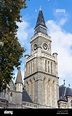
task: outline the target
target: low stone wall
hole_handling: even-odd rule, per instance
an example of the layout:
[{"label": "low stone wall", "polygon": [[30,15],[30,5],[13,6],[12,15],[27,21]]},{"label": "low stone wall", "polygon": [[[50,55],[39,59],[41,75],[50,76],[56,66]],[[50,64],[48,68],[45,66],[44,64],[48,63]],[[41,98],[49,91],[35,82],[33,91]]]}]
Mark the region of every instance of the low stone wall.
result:
[{"label": "low stone wall", "polygon": [[43,105],[32,103],[27,102],[23,102],[22,107],[23,108],[28,108],[32,109],[43,108],[50,108],[50,107]]}]

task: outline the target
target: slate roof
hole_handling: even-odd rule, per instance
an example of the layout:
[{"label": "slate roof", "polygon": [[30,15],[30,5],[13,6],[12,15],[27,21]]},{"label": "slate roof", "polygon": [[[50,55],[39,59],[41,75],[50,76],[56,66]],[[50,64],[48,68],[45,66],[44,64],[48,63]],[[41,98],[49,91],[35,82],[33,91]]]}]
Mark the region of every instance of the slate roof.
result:
[{"label": "slate roof", "polygon": [[44,26],[45,27],[46,27],[44,18],[43,14],[42,9],[40,9],[37,20],[35,28],[39,26],[40,25]]},{"label": "slate roof", "polygon": [[12,80],[9,82],[10,90],[14,90],[15,92],[15,85],[13,81]]},{"label": "slate roof", "polygon": [[22,101],[29,102],[33,103],[31,99],[26,90],[23,90],[22,95]]},{"label": "slate roof", "polygon": [[68,87],[66,90],[66,96],[71,96],[72,98],[72,89]]},{"label": "slate roof", "polygon": [[63,101],[67,101],[67,96],[71,96],[72,98],[72,89],[68,87],[66,87],[63,85],[62,84],[59,88],[59,100]]}]

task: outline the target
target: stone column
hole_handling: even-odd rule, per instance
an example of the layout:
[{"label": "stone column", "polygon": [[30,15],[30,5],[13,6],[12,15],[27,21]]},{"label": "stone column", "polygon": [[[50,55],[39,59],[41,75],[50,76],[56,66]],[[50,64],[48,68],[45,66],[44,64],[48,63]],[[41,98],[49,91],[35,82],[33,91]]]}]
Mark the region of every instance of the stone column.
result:
[{"label": "stone column", "polygon": [[31,78],[31,98],[33,101],[33,82]]},{"label": "stone column", "polygon": [[43,105],[45,105],[46,101],[46,78],[44,78],[43,83]]},{"label": "stone column", "polygon": [[31,80],[29,80],[28,84],[29,82],[29,94],[31,98]]},{"label": "stone column", "polygon": [[29,94],[29,80],[27,83],[27,91]]},{"label": "stone column", "polygon": [[52,91],[53,93],[52,88],[52,80],[50,80],[50,105],[52,108]]},{"label": "stone column", "polygon": [[46,89],[45,87],[46,91],[46,95],[45,100],[46,98],[45,103],[45,105],[49,106],[48,105],[48,79],[46,77],[46,84],[45,82],[46,86],[45,85]]},{"label": "stone column", "polygon": [[55,81],[53,79],[52,86],[52,106],[55,107]]},{"label": "stone column", "polygon": [[43,97],[44,98],[43,103],[44,105],[48,105],[47,100],[48,102],[48,97],[47,99],[48,95],[48,91],[47,93],[48,89],[48,85],[47,80],[48,79],[44,78],[43,83],[44,83],[44,87],[42,88],[44,88]]},{"label": "stone column", "polygon": [[50,80],[48,80],[48,106],[50,106]]},{"label": "stone column", "polygon": [[57,97],[59,93],[58,94],[58,89],[56,81],[55,83],[55,107],[57,107],[57,102],[58,98]]},{"label": "stone column", "polygon": [[43,79],[44,79],[41,75],[37,75],[40,77],[36,78],[36,100],[35,98],[36,103],[43,105],[43,103],[44,97],[42,96],[44,96],[43,89]]},{"label": "stone column", "polygon": [[35,103],[35,79],[33,77],[32,82],[32,99]]}]

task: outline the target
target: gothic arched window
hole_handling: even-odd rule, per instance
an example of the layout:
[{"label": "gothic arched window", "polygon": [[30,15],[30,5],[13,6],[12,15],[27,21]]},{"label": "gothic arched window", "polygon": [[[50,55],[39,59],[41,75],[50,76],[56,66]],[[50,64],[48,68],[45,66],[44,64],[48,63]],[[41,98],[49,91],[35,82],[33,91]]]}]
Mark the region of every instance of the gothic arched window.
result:
[{"label": "gothic arched window", "polygon": [[12,91],[10,94],[11,98],[12,96]]},{"label": "gothic arched window", "polygon": [[72,106],[72,99],[71,101],[71,108]]},{"label": "gothic arched window", "polygon": [[51,74],[52,72],[52,61],[51,63]]},{"label": "gothic arched window", "polygon": [[47,60],[45,60],[45,71],[47,71]]},{"label": "gothic arched window", "polygon": [[10,102],[12,102],[12,91],[10,94]]},{"label": "gothic arched window", "polygon": [[49,60],[48,62],[48,73],[49,71]]}]

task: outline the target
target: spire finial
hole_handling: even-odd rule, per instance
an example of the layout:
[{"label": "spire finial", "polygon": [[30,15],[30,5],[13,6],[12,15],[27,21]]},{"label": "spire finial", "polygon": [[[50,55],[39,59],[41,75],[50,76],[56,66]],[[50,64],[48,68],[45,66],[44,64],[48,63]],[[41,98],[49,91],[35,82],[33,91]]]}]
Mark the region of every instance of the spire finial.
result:
[{"label": "spire finial", "polygon": [[64,82],[64,86],[65,84],[65,80],[63,80]]},{"label": "spire finial", "polygon": [[68,87],[70,87],[70,84],[68,84]]},{"label": "spire finial", "polygon": [[42,10],[42,7],[40,5],[40,10]]}]

